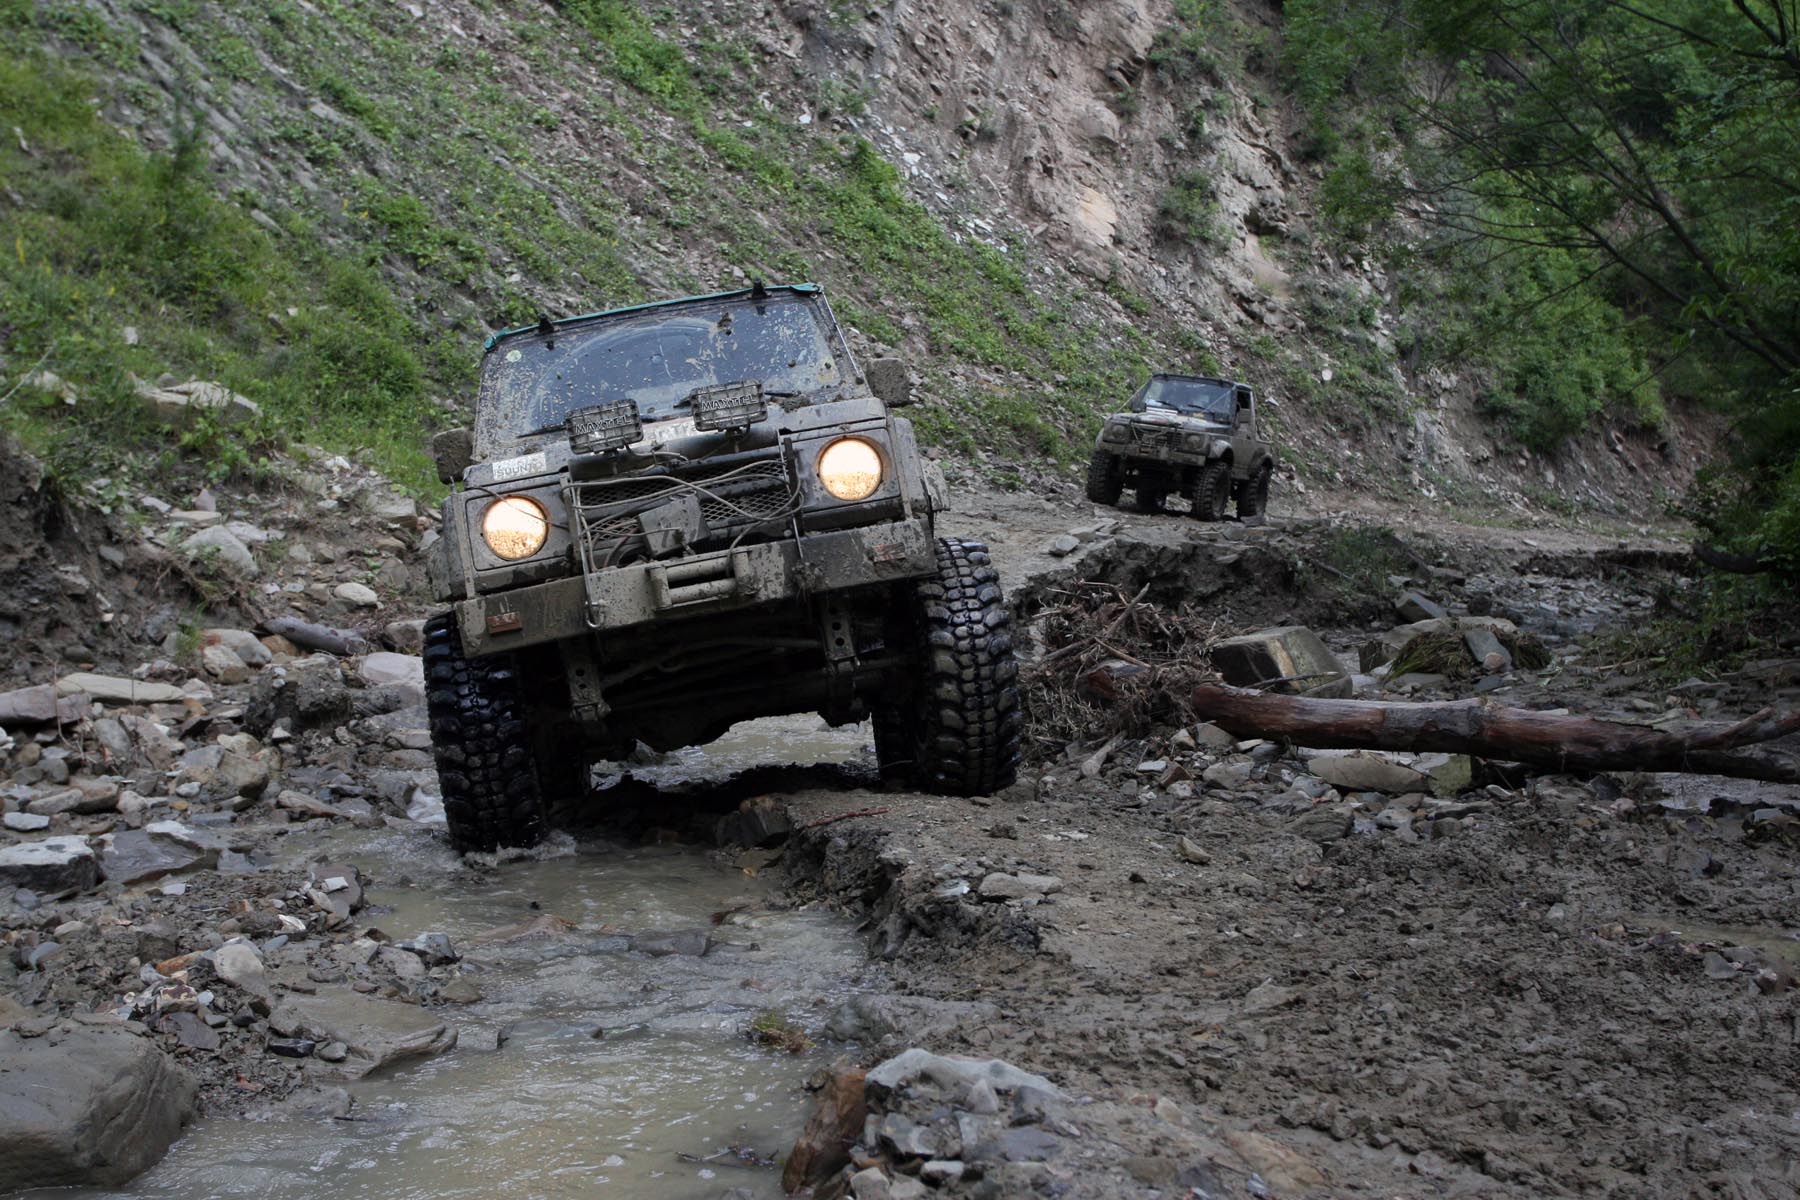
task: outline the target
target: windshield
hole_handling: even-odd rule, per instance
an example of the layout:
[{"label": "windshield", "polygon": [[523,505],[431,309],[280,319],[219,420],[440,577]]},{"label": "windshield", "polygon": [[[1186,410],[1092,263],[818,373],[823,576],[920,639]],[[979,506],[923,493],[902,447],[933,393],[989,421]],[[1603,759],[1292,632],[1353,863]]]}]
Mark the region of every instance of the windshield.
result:
[{"label": "windshield", "polygon": [[1176,411],[1184,415],[1201,416],[1222,424],[1231,424],[1234,418],[1233,384],[1219,381],[1192,379],[1152,378],[1139,395],[1138,409],[1151,408]]},{"label": "windshield", "polygon": [[775,294],[760,298],[742,297],[627,313],[591,325],[508,339],[487,356],[482,421],[489,438],[519,437],[560,427],[570,411],[627,398],[634,400],[645,423],[686,414],[685,401],[696,389],[748,381],[760,382],[767,394],[801,395],[841,386],[844,372],[834,356],[828,326],[812,297]]}]

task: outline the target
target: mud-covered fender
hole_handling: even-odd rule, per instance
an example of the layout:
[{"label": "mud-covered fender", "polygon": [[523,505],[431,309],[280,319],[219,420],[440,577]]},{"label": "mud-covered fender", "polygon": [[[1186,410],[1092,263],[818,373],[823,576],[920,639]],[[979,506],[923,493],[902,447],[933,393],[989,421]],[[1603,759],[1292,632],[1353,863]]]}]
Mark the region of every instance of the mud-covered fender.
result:
[{"label": "mud-covered fender", "polygon": [[451,503],[461,497],[453,492],[444,502],[440,536],[425,552],[427,579],[433,597],[441,602],[464,598],[464,570],[462,549],[463,532],[460,523],[462,505]]},{"label": "mud-covered fender", "polygon": [[1215,460],[1230,456],[1231,450],[1229,441],[1222,439],[1215,439],[1209,443],[1207,450],[1207,461]]}]

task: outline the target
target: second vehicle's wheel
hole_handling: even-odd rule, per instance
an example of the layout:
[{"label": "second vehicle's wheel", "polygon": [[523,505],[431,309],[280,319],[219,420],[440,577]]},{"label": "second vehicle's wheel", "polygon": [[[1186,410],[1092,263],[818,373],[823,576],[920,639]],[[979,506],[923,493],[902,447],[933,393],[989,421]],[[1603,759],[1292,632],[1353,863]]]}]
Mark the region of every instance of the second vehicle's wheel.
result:
[{"label": "second vehicle's wheel", "polygon": [[1091,457],[1086,476],[1086,494],[1089,501],[1110,506],[1117,504],[1123,489],[1123,466],[1119,457],[1103,450],[1096,450]]},{"label": "second vehicle's wheel", "polygon": [[1016,777],[1022,724],[1016,662],[1010,632],[1010,617],[985,545],[971,540],[944,537],[936,542],[937,574],[916,584],[912,600],[912,634],[917,655],[909,703],[875,715],[877,753],[884,777],[904,776],[923,790],[958,796],[988,795],[1011,784]]},{"label": "second vehicle's wheel", "polygon": [[1206,464],[1197,475],[1189,496],[1193,516],[1203,521],[1218,521],[1224,519],[1230,498],[1230,464],[1223,460],[1214,460]]},{"label": "second vehicle's wheel", "polygon": [[471,660],[464,655],[454,617],[446,613],[427,622],[423,652],[430,730],[452,845],[460,851],[534,846],[545,834],[543,794],[523,707],[515,663],[509,654]]},{"label": "second vehicle's wheel", "polygon": [[1165,499],[1168,494],[1168,489],[1160,487],[1145,487],[1141,486],[1136,489],[1135,494],[1137,505],[1141,510],[1148,512],[1156,512],[1161,510]]},{"label": "second vehicle's wheel", "polygon": [[1272,474],[1272,465],[1266,464],[1245,483],[1238,497],[1236,508],[1238,518],[1243,519],[1259,515],[1266,512]]}]

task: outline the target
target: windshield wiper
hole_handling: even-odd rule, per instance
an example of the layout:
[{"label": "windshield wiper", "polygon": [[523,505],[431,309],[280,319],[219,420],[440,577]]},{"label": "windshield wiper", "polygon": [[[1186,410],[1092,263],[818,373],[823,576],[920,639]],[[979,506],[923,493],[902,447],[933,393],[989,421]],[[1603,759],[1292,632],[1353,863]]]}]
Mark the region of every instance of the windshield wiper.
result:
[{"label": "windshield wiper", "polygon": [[520,433],[513,436],[521,438],[566,432],[566,420]]}]

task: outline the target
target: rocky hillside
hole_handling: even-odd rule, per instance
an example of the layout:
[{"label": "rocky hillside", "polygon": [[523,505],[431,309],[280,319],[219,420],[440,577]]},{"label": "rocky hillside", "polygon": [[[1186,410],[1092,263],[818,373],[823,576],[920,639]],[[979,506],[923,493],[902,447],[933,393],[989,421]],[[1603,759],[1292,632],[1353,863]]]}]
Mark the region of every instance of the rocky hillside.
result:
[{"label": "rocky hillside", "polygon": [[[79,463],[115,435],[132,374],[216,377],[264,405],[269,439],[303,422],[333,449],[358,450],[416,489],[429,492],[420,435],[456,418],[485,332],[513,321],[731,285],[751,276],[823,280],[866,350],[907,354],[923,383],[919,425],[950,459],[999,484],[1067,482],[1102,413],[1150,369],[1229,370],[1263,385],[1289,463],[1302,485],[1467,504],[1598,508],[1640,518],[1685,481],[1705,432],[1691,420],[1643,430],[1621,422],[1539,460],[1482,419],[1482,373],[1420,353],[1421,300],[1435,291],[1326,229],[1315,215],[1322,165],[1310,160],[1280,66],[1280,9],[1257,4],[935,0],[873,8],[703,0],[649,10],[621,0],[269,3],[7,0],[0,21],[27,49],[4,68],[0,165],[21,231],[0,275],[6,375],[44,362],[84,393],[79,413],[15,403],[4,419],[42,451],[77,437]],[[254,470],[254,453],[189,436],[216,470]]]}]

